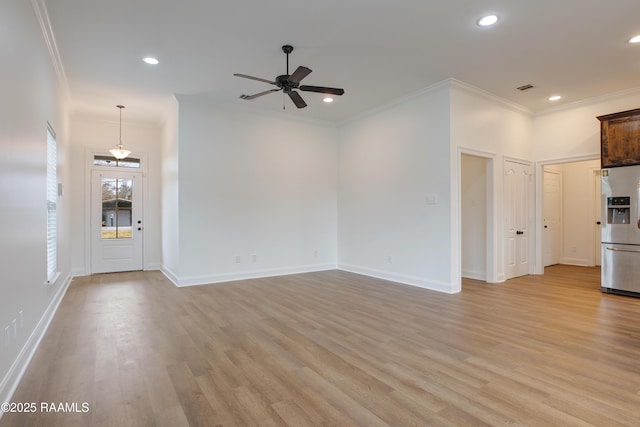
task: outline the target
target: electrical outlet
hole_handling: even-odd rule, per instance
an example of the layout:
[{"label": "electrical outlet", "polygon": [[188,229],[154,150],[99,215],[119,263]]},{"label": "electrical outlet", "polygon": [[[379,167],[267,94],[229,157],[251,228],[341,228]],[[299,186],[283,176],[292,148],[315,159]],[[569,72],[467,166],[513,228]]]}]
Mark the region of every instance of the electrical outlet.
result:
[{"label": "electrical outlet", "polygon": [[257,261],[257,255],[255,254],[254,253],[251,257],[251,261],[252,263],[256,263]]},{"label": "electrical outlet", "polygon": [[241,259],[240,255],[236,255],[235,258],[235,263],[241,263]]},{"label": "electrical outlet", "polygon": [[318,250],[315,250],[314,253],[314,257],[317,258],[318,256]]},{"label": "electrical outlet", "polygon": [[387,257],[387,261],[390,265],[393,261],[392,256],[390,255],[388,255]]}]

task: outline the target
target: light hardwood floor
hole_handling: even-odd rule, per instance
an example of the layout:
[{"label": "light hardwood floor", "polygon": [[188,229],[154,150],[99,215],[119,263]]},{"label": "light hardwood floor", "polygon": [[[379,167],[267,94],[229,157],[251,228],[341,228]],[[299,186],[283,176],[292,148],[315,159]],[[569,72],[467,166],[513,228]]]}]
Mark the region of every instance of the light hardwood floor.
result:
[{"label": "light hardwood floor", "polygon": [[461,294],[449,295],[338,271],[332,271],[177,289],[158,271],[98,275],[74,280],[14,397],[14,402],[88,402],[88,413],[4,414],[0,426],[367,426],[515,425],[548,426],[640,426],[640,299],[600,293],[598,268],[556,266],[548,268],[544,276],[529,276],[494,285],[465,279]]}]

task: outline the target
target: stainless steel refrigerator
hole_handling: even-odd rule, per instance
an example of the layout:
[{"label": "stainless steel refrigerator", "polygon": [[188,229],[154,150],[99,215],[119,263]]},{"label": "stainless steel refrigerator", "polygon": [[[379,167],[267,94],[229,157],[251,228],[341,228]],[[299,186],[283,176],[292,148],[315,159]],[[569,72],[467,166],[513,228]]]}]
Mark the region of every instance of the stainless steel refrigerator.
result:
[{"label": "stainless steel refrigerator", "polygon": [[601,288],[603,292],[616,293],[640,297],[640,165],[606,169],[602,170],[602,202],[603,208]]}]

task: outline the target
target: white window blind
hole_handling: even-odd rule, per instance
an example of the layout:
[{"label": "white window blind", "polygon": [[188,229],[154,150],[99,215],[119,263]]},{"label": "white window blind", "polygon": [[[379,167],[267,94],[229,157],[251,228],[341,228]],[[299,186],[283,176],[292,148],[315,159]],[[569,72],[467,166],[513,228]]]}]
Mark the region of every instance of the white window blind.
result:
[{"label": "white window blind", "polygon": [[47,208],[47,284],[54,283],[58,275],[57,270],[57,200],[58,196],[57,173],[57,155],[56,138],[55,133],[49,124],[47,130],[47,157],[46,180]]}]

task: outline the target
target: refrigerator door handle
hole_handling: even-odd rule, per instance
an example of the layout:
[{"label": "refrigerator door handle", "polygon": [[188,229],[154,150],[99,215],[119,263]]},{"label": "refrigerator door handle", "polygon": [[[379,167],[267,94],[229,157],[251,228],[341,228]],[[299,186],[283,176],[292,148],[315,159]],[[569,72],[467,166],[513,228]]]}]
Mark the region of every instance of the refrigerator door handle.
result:
[{"label": "refrigerator door handle", "polygon": [[608,247],[606,247],[606,250],[614,251],[625,252],[640,253],[640,250],[623,249]]}]

